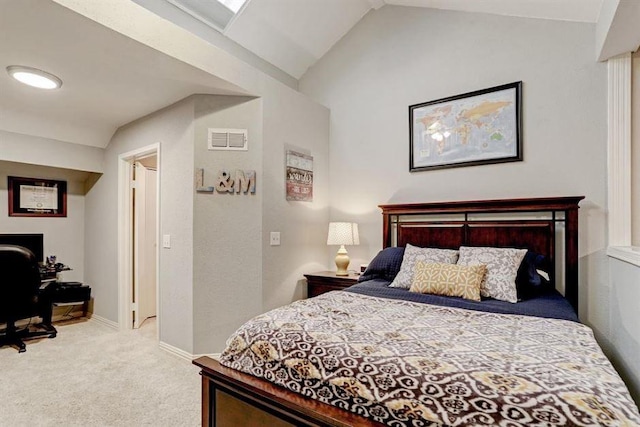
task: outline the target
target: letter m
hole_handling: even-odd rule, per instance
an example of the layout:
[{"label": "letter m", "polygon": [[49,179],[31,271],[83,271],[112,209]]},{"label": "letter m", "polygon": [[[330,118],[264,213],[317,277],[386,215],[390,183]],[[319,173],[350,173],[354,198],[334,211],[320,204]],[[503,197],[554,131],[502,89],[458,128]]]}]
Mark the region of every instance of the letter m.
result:
[{"label": "letter m", "polygon": [[234,187],[236,194],[241,192],[245,193],[249,192],[255,195],[256,178],[256,174],[255,170],[245,171],[239,170],[235,170],[235,180]]}]

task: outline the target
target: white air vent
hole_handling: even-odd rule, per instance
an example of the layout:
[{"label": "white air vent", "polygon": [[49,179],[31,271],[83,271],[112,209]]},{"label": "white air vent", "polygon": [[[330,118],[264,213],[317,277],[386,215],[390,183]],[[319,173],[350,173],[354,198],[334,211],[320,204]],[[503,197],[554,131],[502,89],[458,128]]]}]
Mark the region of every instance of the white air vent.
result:
[{"label": "white air vent", "polygon": [[246,129],[219,129],[208,128],[208,150],[215,150],[238,151],[248,151],[248,140],[247,136],[248,132]]}]

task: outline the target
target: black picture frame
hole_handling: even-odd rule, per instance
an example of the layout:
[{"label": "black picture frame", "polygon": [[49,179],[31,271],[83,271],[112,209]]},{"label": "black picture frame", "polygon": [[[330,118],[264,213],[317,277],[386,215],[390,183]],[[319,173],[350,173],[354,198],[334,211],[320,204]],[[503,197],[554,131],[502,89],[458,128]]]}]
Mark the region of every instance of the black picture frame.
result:
[{"label": "black picture frame", "polygon": [[56,180],[20,177],[8,176],[8,215],[14,217],[67,217],[67,182]]},{"label": "black picture frame", "polygon": [[522,118],[522,81],[511,83],[409,106],[409,117],[410,151],[409,168],[411,172],[520,161],[523,161]]}]

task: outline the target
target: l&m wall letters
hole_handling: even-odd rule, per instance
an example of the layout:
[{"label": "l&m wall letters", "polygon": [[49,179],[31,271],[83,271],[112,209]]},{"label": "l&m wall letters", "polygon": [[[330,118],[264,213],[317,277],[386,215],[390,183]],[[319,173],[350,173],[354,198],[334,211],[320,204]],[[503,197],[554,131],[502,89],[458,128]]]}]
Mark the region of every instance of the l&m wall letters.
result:
[{"label": "l&m wall letters", "polygon": [[256,190],[256,170],[244,170],[235,169],[233,176],[229,170],[220,170],[214,187],[204,187],[204,169],[198,167],[195,171],[195,186],[196,192],[205,193],[213,193],[214,189],[219,193],[232,193],[255,194]]}]

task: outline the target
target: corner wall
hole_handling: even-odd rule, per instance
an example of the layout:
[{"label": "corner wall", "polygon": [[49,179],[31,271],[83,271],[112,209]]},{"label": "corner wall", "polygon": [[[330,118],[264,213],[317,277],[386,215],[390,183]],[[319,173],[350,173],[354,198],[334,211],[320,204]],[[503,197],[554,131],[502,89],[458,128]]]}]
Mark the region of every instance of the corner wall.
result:
[{"label": "corner wall", "polygon": [[[70,266],[73,270],[62,273],[63,281],[85,281],[84,267],[85,257],[84,245],[85,217],[85,182],[89,174],[84,172],[19,163],[0,161],[0,233],[42,233],[44,242],[44,256],[53,255],[57,256],[58,261]],[[41,217],[8,217],[8,181],[7,176],[12,176],[51,179],[67,181],[67,217]]]},{"label": "corner wall", "polygon": [[[306,297],[306,282],[302,274],[326,270],[326,236],[329,220],[329,127],[330,113],[328,109],[312,101],[300,93],[288,90],[274,81],[265,83],[265,91],[268,95],[263,98],[264,123],[263,172],[262,187],[265,193],[262,212],[263,280],[262,294],[263,312]],[[285,172],[285,150],[297,151],[313,156],[313,202],[286,201]],[[270,246],[269,236],[270,231],[281,231],[281,246]]]},{"label": "corner wall", "polygon": [[[204,168],[206,186],[215,186],[220,171],[226,170],[235,175],[235,170],[256,170],[256,193],[198,193],[193,190],[194,196],[194,246],[193,255],[194,273],[193,280],[194,354],[201,354],[221,351],[227,338],[245,321],[261,313],[262,265],[261,224],[262,202],[265,195],[263,184],[262,155],[263,148],[262,125],[262,100],[248,97],[214,96],[195,96],[194,168]],[[207,146],[208,128],[248,129],[248,151],[208,151]]]},{"label": "corner wall", "polygon": [[[252,214],[262,220],[259,243],[262,248],[262,259],[247,258],[247,263],[262,264],[262,283],[248,285],[261,287],[261,310],[285,304],[303,295],[301,282],[303,273],[324,268],[326,256],[325,234],[328,222],[328,138],[329,110],[233,56],[128,0],[115,0],[89,4],[81,0],[53,0],[58,3],[128,37],[216,76],[248,94],[260,97],[262,104],[262,169],[264,188],[262,208]],[[163,134],[165,123],[159,122],[153,132],[140,130],[127,135],[120,129],[108,149],[109,162],[120,152],[149,144],[134,137],[136,133],[151,135],[152,142],[162,141],[161,161],[162,193],[161,233],[176,234],[187,240],[193,237],[193,206],[194,138],[186,135],[194,129],[186,124],[181,134],[170,128]],[[193,354],[194,340],[199,342],[201,333],[194,337],[192,319],[207,320],[205,328],[227,320],[210,310],[205,314],[193,312],[194,286],[200,291],[199,285],[193,282],[193,240],[180,243],[180,251],[175,248],[161,251],[162,271],[173,288],[169,295],[163,295],[162,309],[175,298],[177,319],[171,323],[171,331],[165,330],[166,321],[161,321],[161,341]],[[117,319],[117,277],[108,270],[117,267],[115,235],[117,216],[110,205],[116,201],[117,184],[111,169],[109,177],[96,184],[96,195],[87,200],[88,210],[87,222],[105,220],[105,231],[93,231],[87,250],[98,250],[87,263],[93,277],[98,277],[101,283],[103,305],[99,314],[110,319]],[[284,152],[286,146],[311,153],[314,157],[314,203],[284,201]],[[221,351],[224,343],[217,335],[214,344],[208,336],[204,345],[197,344],[198,351],[209,353]],[[282,246],[270,247],[265,239],[269,231],[282,231]],[[254,309],[255,296],[251,295],[249,309],[245,312],[242,303],[233,307],[241,312],[236,319],[249,315]],[[244,272],[236,272],[226,280],[233,284],[243,277]],[[167,228],[165,204],[175,219]],[[243,242],[235,242],[229,253],[240,253]],[[172,161],[173,173],[167,176],[165,161]],[[207,291],[203,294],[210,296],[219,291]],[[186,228],[190,226],[192,234],[186,235]],[[173,268],[175,263],[175,271],[167,272],[164,268]],[[150,120],[157,120],[158,114],[153,114]],[[107,241],[106,248],[98,246]],[[167,185],[172,191],[166,195]],[[171,259],[164,258],[169,251]],[[233,217],[235,211],[226,214]]]},{"label": "corner wall", "polygon": [[111,321],[118,321],[118,159],[121,154],[158,142],[160,143],[160,234],[171,234],[171,249],[160,249],[160,340],[175,347],[191,352],[193,348],[193,320],[192,313],[193,291],[193,263],[192,259],[193,243],[193,128],[194,106],[191,97],[118,129],[105,151],[104,174],[86,195],[86,217],[85,244],[87,256],[86,267],[86,280],[91,283],[95,299],[94,313]]},{"label": "corner wall", "polygon": [[[207,354],[221,352],[229,335],[249,318],[306,296],[303,274],[324,269],[326,230],[328,223],[328,149],[329,111],[300,94],[270,79],[264,83],[261,98],[200,95],[196,97],[194,167],[205,169],[205,186],[213,186],[220,170],[256,170],[256,194],[218,194],[194,193],[194,354]],[[287,202],[285,196],[285,152],[289,148],[314,156],[314,197],[312,202]],[[247,128],[249,132],[248,152],[207,151],[206,145],[208,127]],[[269,246],[270,231],[281,232],[281,246]]]}]

